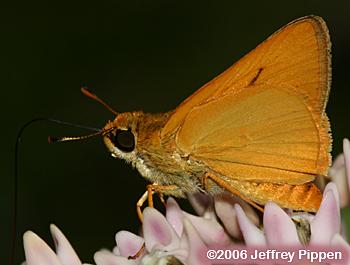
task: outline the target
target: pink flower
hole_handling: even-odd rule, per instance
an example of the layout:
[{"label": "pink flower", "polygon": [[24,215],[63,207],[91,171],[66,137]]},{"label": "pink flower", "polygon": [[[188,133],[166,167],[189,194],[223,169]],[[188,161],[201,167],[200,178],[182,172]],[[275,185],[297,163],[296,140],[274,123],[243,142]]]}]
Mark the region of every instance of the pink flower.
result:
[{"label": "pink flower", "polygon": [[[117,245],[112,252],[100,251],[95,254],[95,261],[98,265],[141,264],[156,264],[171,260],[177,260],[184,264],[208,264],[208,261],[203,254],[207,246],[214,243],[219,242],[230,245],[231,241],[224,229],[214,217],[214,214],[207,212],[206,217],[195,216],[182,211],[174,199],[169,198],[167,202],[166,217],[154,208],[146,208],[143,212],[144,217],[143,228],[143,238],[126,231],[117,232],[116,239]],[[145,250],[141,256],[133,260],[128,257],[136,254],[145,243]]]},{"label": "pink flower", "polygon": [[[143,235],[139,236],[127,231],[121,231],[116,234],[116,246],[113,251],[103,250],[96,252],[94,258],[97,265],[114,265],[165,264],[170,263],[195,265],[200,264],[210,264],[205,255],[207,249],[213,246],[225,248],[234,248],[236,243],[240,241],[249,247],[301,246],[306,243],[300,240],[297,229],[293,220],[300,220],[310,225],[310,231],[309,246],[341,246],[350,256],[350,246],[341,235],[341,228],[340,205],[344,203],[342,190],[338,195],[339,179],[350,178],[350,142],[344,139],[344,154],[336,159],[330,170],[334,182],[327,184],[323,193],[323,199],[319,211],[314,215],[306,213],[294,213],[283,210],[272,201],[266,204],[262,222],[264,229],[260,228],[260,221],[255,211],[246,203],[227,194],[216,196],[214,200],[210,197],[202,194],[192,195],[189,199],[197,212],[198,216],[182,211],[174,199],[168,198],[165,216],[153,208],[144,208]],[[56,253],[42,240],[32,232],[25,232],[24,237],[24,246],[27,265],[81,265],[82,263],[65,237],[57,227],[51,225],[51,231],[56,247]],[[139,253],[136,258],[129,258]]]}]

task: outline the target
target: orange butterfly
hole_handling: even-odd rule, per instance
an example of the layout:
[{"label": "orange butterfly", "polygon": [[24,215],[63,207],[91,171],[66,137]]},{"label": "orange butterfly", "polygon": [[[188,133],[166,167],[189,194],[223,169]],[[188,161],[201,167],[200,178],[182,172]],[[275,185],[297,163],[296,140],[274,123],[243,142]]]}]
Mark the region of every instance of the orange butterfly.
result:
[{"label": "orange butterfly", "polygon": [[[153,191],[182,198],[188,193],[203,191],[213,194],[226,190],[237,195],[258,208],[269,201],[274,201],[282,207],[313,212],[318,209],[322,196],[320,191],[312,182],[316,175],[326,175],[331,160],[330,153],[331,145],[330,126],[325,110],[330,86],[331,74],[330,40],[326,24],[320,17],[308,16],[294,21],[278,31],[220,75],[202,87],[174,110],[166,113],[154,114],[139,112],[116,113],[116,118],[112,121],[108,122],[101,132],[106,145],[113,156],[124,159],[137,168],[141,175],[153,183],[138,203],[139,208],[148,197],[150,204]],[[96,97],[84,89],[83,92],[91,97]]]}]

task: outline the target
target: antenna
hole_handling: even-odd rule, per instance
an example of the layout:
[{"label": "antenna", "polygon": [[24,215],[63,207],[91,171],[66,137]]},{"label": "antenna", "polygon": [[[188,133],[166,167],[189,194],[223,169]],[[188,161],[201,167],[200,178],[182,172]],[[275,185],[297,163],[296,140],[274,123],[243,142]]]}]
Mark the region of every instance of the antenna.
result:
[{"label": "antenna", "polygon": [[60,142],[75,141],[87,139],[95,136],[102,135],[108,133],[108,132],[113,130],[114,129],[113,127],[105,130],[103,130],[103,129],[96,132],[97,133],[92,133],[87,135],[79,136],[67,136],[59,137],[49,136],[48,138],[48,142],[51,143]]},{"label": "antenna", "polygon": [[107,109],[115,115],[118,116],[116,115],[120,114],[111,107],[104,101],[98,97],[98,96],[93,93],[86,87],[81,87],[81,92],[86,96],[96,101],[101,104]]},{"label": "antenna", "polygon": [[[14,265],[14,261],[16,250],[17,237],[18,207],[18,169],[19,151],[19,147],[21,139],[23,133],[26,128],[34,123],[41,121],[47,121],[68,126],[85,129],[96,132],[87,136],[77,137],[77,138],[83,139],[102,134],[110,130],[101,130],[94,127],[66,122],[51,118],[36,118],[29,121],[23,125],[20,129],[16,139],[15,147],[14,170],[14,186],[13,217],[12,238],[12,242],[10,247],[10,251],[9,264]],[[68,137],[63,137],[61,138],[56,138],[56,142],[59,139],[70,138]],[[52,137],[51,142],[55,141]]]},{"label": "antenna", "polygon": [[[16,251],[17,235],[17,229],[18,201],[18,170],[19,150],[19,146],[21,139],[23,133],[26,128],[32,124],[41,121],[47,121],[55,123],[69,126],[73,127],[86,129],[95,132],[90,134],[81,136],[63,137],[56,137],[48,136],[48,143],[59,142],[72,141],[81,140],[100,135],[107,133],[115,128],[99,129],[94,127],[83,125],[76,124],[55,119],[51,118],[36,118],[31,120],[26,123],[21,127],[17,136],[15,147],[14,172],[14,191],[13,214],[13,227],[12,236],[13,236],[10,253],[9,264],[12,265],[14,264],[14,259]],[[117,116],[118,112],[111,107],[104,101],[85,87],[82,87],[81,90],[84,95],[98,102],[115,115]]]}]

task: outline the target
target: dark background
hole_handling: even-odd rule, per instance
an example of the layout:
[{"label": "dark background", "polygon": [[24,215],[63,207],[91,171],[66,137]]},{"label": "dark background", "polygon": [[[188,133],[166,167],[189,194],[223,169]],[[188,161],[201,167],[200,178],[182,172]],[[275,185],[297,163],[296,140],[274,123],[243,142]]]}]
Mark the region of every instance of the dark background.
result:
[{"label": "dark background", "polygon": [[[321,15],[328,24],[333,45],[333,84],[327,110],[332,123],[334,143],[333,154],[341,152],[342,137],[350,136],[348,120],[349,91],[350,1],[174,1],[167,0],[139,1],[116,1],[100,1],[92,4],[82,1],[14,2],[11,6],[2,4],[0,8],[0,72],[2,128],[0,200],[0,253],[1,265],[7,262],[11,237],[11,218],[13,207],[13,181],[14,145],[18,131],[25,122],[36,117],[54,117],[62,120],[102,127],[113,115],[80,93],[80,85],[87,85],[120,112],[140,109],[152,112],[160,112],[172,109],[198,88],[224,70],[280,27],[296,18],[310,14]],[[82,135],[88,131],[45,123],[40,123],[28,128],[22,139],[19,164],[19,206],[18,229],[20,235],[30,228],[50,243],[49,223],[56,223],[65,233],[84,262],[92,262],[93,253],[103,247],[111,248],[114,244],[114,233],[123,229],[136,232],[139,224],[135,210],[135,202],[144,191],[145,182],[137,172],[123,162],[111,158],[99,137],[79,142],[48,145],[46,140],[48,135]],[[23,261],[21,235],[17,244],[16,265]]]}]

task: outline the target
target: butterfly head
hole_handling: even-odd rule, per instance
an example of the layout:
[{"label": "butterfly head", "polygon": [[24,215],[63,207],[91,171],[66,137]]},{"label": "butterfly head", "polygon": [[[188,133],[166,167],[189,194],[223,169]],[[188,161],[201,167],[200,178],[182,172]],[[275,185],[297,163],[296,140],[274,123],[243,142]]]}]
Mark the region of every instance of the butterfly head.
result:
[{"label": "butterfly head", "polygon": [[138,112],[119,113],[114,120],[107,123],[103,129],[106,133],[103,134],[103,139],[106,146],[110,152],[113,157],[125,159],[125,160],[129,161],[134,159],[136,155],[137,144],[137,140],[138,116]]}]

